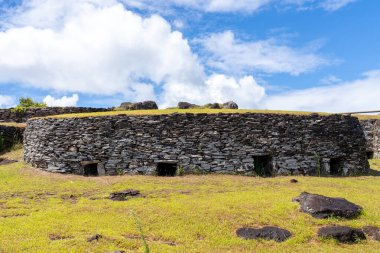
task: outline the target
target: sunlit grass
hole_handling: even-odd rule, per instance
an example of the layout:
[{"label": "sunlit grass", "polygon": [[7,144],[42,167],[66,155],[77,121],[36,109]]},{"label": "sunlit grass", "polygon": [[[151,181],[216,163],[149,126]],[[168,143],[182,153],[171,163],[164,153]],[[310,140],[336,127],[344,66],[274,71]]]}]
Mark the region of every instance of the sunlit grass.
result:
[{"label": "sunlit grass", "polygon": [[[192,176],[169,178],[142,176],[125,176],[86,178],[81,176],[53,174],[39,171],[21,162],[0,167],[0,252],[106,252],[116,250],[124,250],[128,252],[144,252],[144,247],[134,215],[139,219],[143,233],[152,252],[380,252],[380,243],[370,240],[364,241],[356,245],[342,245],[329,241],[319,241],[315,233],[320,226],[337,224],[358,227],[369,225],[380,226],[380,177],[330,178],[306,177],[294,177],[300,182],[292,185],[289,177],[265,178],[220,175]],[[319,220],[298,211],[298,204],[290,201],[303,191],[341,197],[363,206],[365,212],[356,220]],[[280,244],[273,242],[244,240],[236,237],[235,230],[243,226],[262,226],[264,225],[276,225],[290,230],[294,235],[290,240]],[[144,197],[132,199],[125,202],[114,202],[107,199],[108,193],[129,188],[140,190]],[[3,155],[13,159],[21,159],[22,152],[20,150]],[[104,237],[97,242],[87,242],[88,238],[97,233]],[[380,170],[380,160],[371,160],[374,169]]]},{"label": "sunlit grass", "polygon": [[0,125],[5,126],[20,127],[26,127],[26,123],[9,122],[8,122],[0,122]]},{"label": "sunlit grass", "polygon": [[[120,111],[94,112],[92,113],[79,113],[56,115],[47,117],[52,118],[72,118],[93,117],[104,116],[125,115],[136,116],[159,115],[164,115],[176,113],[182,114],[186,113],[199,114],[205,113],[206,114],[229,113],[237,113],[241,114],[246,113],[253,113],[276,114],[280,114],[303,115],[309,115],[315,112],[299,111],[272,110],[241,109],[237,110],[231,109],[214,109],[199,108],[195,109],[170,109],[148,110],[142,110]],[[380,119],[380,115],[358,115],[352,115],[362,120],[367,119]],[[317,113],[322,116],[331,115],[328,113],[320,112],[316,112]]]}]

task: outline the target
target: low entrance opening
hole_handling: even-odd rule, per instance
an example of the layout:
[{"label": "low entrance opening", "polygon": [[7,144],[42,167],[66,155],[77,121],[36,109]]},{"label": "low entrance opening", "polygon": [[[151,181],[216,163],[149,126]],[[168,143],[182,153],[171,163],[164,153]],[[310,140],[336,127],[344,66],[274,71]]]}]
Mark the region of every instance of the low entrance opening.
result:
[{"label": "low entrance opening", "polygon": [[342,160],[339,158],[331,158],[330,161],[330,175],[337,176],[342,175]]},{"label": "low entrance opening", "polygon": [[96,163],[92,163],[84,165],[83,175],[86,176],[97,176],[99,175],[97,167],[98,167],[98,164]]},{"label": "low entrance opening", "polygon": [[367,151],[366,154],[368,159],[373,159],[374,157],[374,152],[372,151]]},{"label": "low entrance opening", "polygon": [[272,157],[268,155],[263,155],[265,156],[254,156],[254,169],[257,175],[259,176],[268,177],[272,176],[272,170],[273,172],[272,163]]},{"label": "low entrance opening", "polygon": [[170,177],[172,177],[176,175],[177,169],[177,163],[175,162],[160,162],[158,163],[157,164],[157,168],[156,170],[157,176]]}]

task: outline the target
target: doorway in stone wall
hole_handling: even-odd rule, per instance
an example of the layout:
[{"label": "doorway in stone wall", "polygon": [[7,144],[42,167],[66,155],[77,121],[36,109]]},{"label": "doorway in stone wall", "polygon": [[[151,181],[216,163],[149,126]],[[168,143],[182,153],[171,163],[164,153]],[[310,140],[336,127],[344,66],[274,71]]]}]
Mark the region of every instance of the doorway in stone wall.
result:
[{"label": "doorway in stone wall", "polygon": [[172,162],[166,161],[168,162],[158,162],[157,165],[156,172],[157,176],[168,177],[173,177],[176,175],[177,171],[177,162]]},{"label": "doorway in stone wall", "polygon": [[366,152],[367,158],[368,159],[373,159],[374,157],[374,152],[372,151],[368,151]]},{"label": "doorway in stone wall", "polygon": [[330,161],[330,175],[335,176],[341,176],[343,173],[342,159],[340,158],[331,158]]},{"label": "doorway in stone wall", "polygon": [[273,175],[272,157],[269,155],[263,155],[259,156],[255,156],[253,157],[254,161],[254,169],[255,173],[259,176],[265,177],[269,177]]},{"label": "doorway in stone wall", "polygon": [[96,163],[90,163],[83,166],[83,175],[86,176],[97,176],[99,175],[98,170],[98,164]]}]

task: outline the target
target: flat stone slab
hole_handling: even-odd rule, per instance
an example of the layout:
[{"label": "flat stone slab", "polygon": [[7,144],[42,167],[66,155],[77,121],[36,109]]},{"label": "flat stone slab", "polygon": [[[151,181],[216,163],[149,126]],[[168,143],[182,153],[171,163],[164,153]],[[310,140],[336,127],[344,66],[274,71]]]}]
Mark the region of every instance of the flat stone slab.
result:
[{"label": "flat stone slab", "polygon": [[131,197],[140,197],[142,196],[138,190],[128,189],[120,192],[115,192],[110,194],[109,199],[113,200],[114,201],[125,201],[129,199]]},{"label": "flat stone slab", "polygon": [[350,202],[343,198],[332,198],[320,195],[307,193],[308,192],[304,192],[298,197],[292,200],[300,203],[300,210],[311,215],[316,218],[340,217],[345,218],[353,218],[359,215],[362,210],[362,207]]},{"label": "flat stone slab", "polygon": [[318,233],[318,237],[323,238],[329,239],[330,238],[335,239],[340,242],[343,243],[356,243],[360,241],[361,240],[365,240],[366,238],[365,234],[364,233],[361,229],[357,229],[345,226],[326,226],[328,227],[323,227],[319,229]]},{"label": "flat stone slab", "polygon": [[371,226],[364,226],[366,227],[362,227],[364,228],[362,229],[365,234],[366,235],[370,238],[377,241],[380,241],[380,229],[379,227]]},{"label": "flat stone slab", "polygon": [[15,163],[19,161],[16,160],[11,160],[4,158],[0,158],[0,165],[5,165]]},{"label": "flat stone slab", "polygon": [[273,240],[277,242],[282,242],[286,240],[292,236],[292,234],[287,230],[278,227],[272,226],[264,226],[266,227],[258,228],[239,228],[236,232],[237,236],[242,238],[249,239],[258,239]]}]

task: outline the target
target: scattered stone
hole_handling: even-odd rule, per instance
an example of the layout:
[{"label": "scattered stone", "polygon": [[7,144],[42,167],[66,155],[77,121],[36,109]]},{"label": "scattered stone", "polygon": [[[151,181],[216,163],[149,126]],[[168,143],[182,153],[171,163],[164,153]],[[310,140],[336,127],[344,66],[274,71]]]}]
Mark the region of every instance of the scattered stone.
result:
[{"label": "scattered stone", "polygon": [[273,240],[277,242],[282,242],[286,240],[291,237],[292,234],[287,230],[273,226],[265,226],[267,227],[259,228],[239,228],[236,232],[237,236],[240,237],[247,239],[258,239]]},{"label": "scattered stone", "polygon": [[100,238],[101,240],[102,236],[103,235],[97,234],[96,234],[87,240],[88,242],[99,241]]},{"label": "scattered stone", "polygon": [[298,180],[294,179],[292,179],[291,178],[290,183],[298,183]]},{"label": "scattered stone", "polygon": [[300,203],[300,210],[311,215],[316,218],[327,218],[332,216],[337,217],[349,218],[353,218],[359,215],[362,209],[362,207],[352,203],[343,198],[334,198],[326,197],[321,195],[306,193],[308,192],[304,192],[298,197],[292,200]]},{"label": "scattered stone", "polygon": [[114,201],[125,201],[129,199],[129,197],[140,197],[141,195],[139,191],[130,189],[127,189],[127,190],[119,192],[115,192],[110,194],[109,199],[113,200]]},{"label": "scattered stone", "polygon": [[4,158],[0,158],[0,165],[5,165],[15,163],[19,161],[16,160],[9,160]]},{"label": "scattered stone", "polygon": [[210,104],[209,104],[208,108],[213,109],[221,109],[221,106],[217,103],[212,103]]},{"label": "scattered stone", "polygon": [[342,243],[356,243],[360,240],[364,240],[366,239],[365,235],[362,230],[349,227],[345,226],[326,226],[328,227],[323,227],[319,229],[318,233],[318,237],[323,238],[332,238],[337,240]]},{"label": "scattered stone", "polygon": [[229,101],[225,103],[224,102],[223,107],[225,109],[238,109],[238,105],[233,101]]},{"label": "scattered stone", "polygon": [[125,102],[120,105],[120,108],[124,110],[153,110],[158,109],[156,102],[152,101],[144,101],[142,102],[133,103],[129,102]]},{"label": "scattered stone", "polygon": [[377,241],[380,241],[380,229],[379,227],[371,226],[364,226],[366,227],[362,227],[364,228],[362,229],[365,234],[370,238]]},{"label": "scattered stone", "polygon": [[117,250],[109,252],[110,253],[127,253],[123,250]]},{"label": "scattered stone", "polygon": [[189,103],[187,102],[179,102],[177,106],[179,109],[188,109],[200,107],[198,105]]}]

